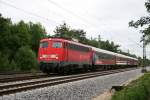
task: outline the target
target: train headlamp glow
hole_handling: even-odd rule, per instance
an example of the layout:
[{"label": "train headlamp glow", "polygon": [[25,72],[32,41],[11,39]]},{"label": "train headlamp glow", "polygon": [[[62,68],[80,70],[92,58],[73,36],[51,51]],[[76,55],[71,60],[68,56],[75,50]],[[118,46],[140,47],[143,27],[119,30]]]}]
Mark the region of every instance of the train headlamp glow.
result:
[{"label": "train headlamp glow", "polygon": [[54,54],[53,54],[49,56],[51,57],[49,58],[56,58],[58,56]]},{"label": "train headlamp glow", "polygon": [[47,58],[58,59],[58,56],[56,54],[46,55],[45,54],[40,57],[41,58]]},{"label": "train headlamp glow", "polygon": [[40,59],[45,58],[47,58],[47,55],[42,55],[41,54]]},{"label": "train headlamp glow", "polygon": [[47,58],[47,55],[42,55],[42,58]]}]

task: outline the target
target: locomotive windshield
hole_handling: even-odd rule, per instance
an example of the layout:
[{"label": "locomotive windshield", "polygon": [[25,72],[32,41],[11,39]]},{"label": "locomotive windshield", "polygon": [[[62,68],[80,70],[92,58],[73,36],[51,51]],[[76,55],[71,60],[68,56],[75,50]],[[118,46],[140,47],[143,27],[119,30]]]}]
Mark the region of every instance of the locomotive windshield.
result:
[{"label": "locomotive windshield", "polygon": [[45,42],[41,42],[40,44],[40,48],[47,48],[48,46],[48,42],[46,40]]},{"label": "locomotive windshield", "polygon": [[53,42],[52,45],[53,48],[61,48],[62,47],[62,43],[60,42]]}]

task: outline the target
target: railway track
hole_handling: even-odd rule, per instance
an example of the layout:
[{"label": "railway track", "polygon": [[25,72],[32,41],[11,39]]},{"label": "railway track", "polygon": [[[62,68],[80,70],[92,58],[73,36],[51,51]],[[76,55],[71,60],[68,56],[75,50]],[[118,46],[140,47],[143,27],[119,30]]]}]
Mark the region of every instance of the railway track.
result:
[{"label": "railway track", "polygon": [[121,69],[113,70],[105,71],[95,72],[82,74],[67,76],[58,77],[54,78],[47,78],[35,80],[27,81],[28,82],[23,82],[23,81],[18,83],[6,84],[0,85],[0,96],[4,95],[8,95],[9,94],[23,91],[28,90],[39,88],[43,87],[56,85],[60,84],[65,83],[76,81],[84,79],[96,77],[106,75],[122,72],[136,69],[134,68],[127,68],[125,69]]},{"label": "railway track", "polygon": [[32,72],[28,71],[22,71],[24,72],[20,71],[0,71],[0,75],[8,75],[21,74],[28,74],[26,73],[30,74]]},{"label": "railway track", "polygon": [[0,78],[0,83],[5,83],[9,82],[22,81],[27,80],[41,78],[45,78],[50,76],[40,73],[35,75],[30,74],[32,75],[24,75],[18,76],[6,77]]}]

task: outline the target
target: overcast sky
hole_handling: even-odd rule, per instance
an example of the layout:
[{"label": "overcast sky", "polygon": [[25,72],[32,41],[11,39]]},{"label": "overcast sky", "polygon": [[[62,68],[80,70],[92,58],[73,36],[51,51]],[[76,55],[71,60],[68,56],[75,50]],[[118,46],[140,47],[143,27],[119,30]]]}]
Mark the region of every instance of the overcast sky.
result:
[{"label": "overcast sky", "polygon": [[[141,44],[140,41],[141,33],[139,33],[139,30],[133,28],[129,28],[128,26],[128,22],[132,20],[136,20],[140,18],[141,16],[145,16],[147,14],[144,5],[144,0],[0,0],[0,13],[5,17],[11,18],[13,22],[17,22],[21,20],[23,20],[26,22],[30,21],[35,22],[39,22],[45,27],[47,32],[50,34],[54,34],[53,32],[56,26],[57,26],[65,22],[72,28],[77,29],[82,29],[86,31],[87,33],[87,38],[94,37],[92,38],[96,38],[99,34],[103,40],[107,40],[113,41],[117,44],[121,45],[121,49],[126,52],[129,50],[132,53],[134,53],[139,56],[142,56],[142,48],[137,45],[137,43]],[[150,58],[150,49],[148,49],[147,52],[148,57]]]}]

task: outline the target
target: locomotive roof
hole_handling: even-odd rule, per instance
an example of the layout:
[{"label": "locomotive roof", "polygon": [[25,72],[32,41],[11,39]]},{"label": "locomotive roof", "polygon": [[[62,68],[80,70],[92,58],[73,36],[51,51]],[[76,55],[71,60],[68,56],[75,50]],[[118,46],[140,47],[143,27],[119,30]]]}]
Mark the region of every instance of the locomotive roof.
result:
[{"label": "locomotive roof", "polygon": [[44,39],[41,40],[45,41],[50,40],[61,41],[74,44],[86,47],[90,47],[89,46],[78,42],[73,41],[60,38],[48,38]]},{"label": "locomotive roof", "polygon": [[86,47],[93,48],[91,49],[97,52],[101,52],[104,53],[111,55],[113,55],[119,57],[126,58],[130,59],[137,60],[136,58],[130,57],[122,54],[116,53],[102,49],[94,47],[87,45],[82,44],[78,42],[73,41],[64,39],[62,38],[47,38],[40,40],[42,41],[53,40],[66,42],[75,44],[80,45]]}]

